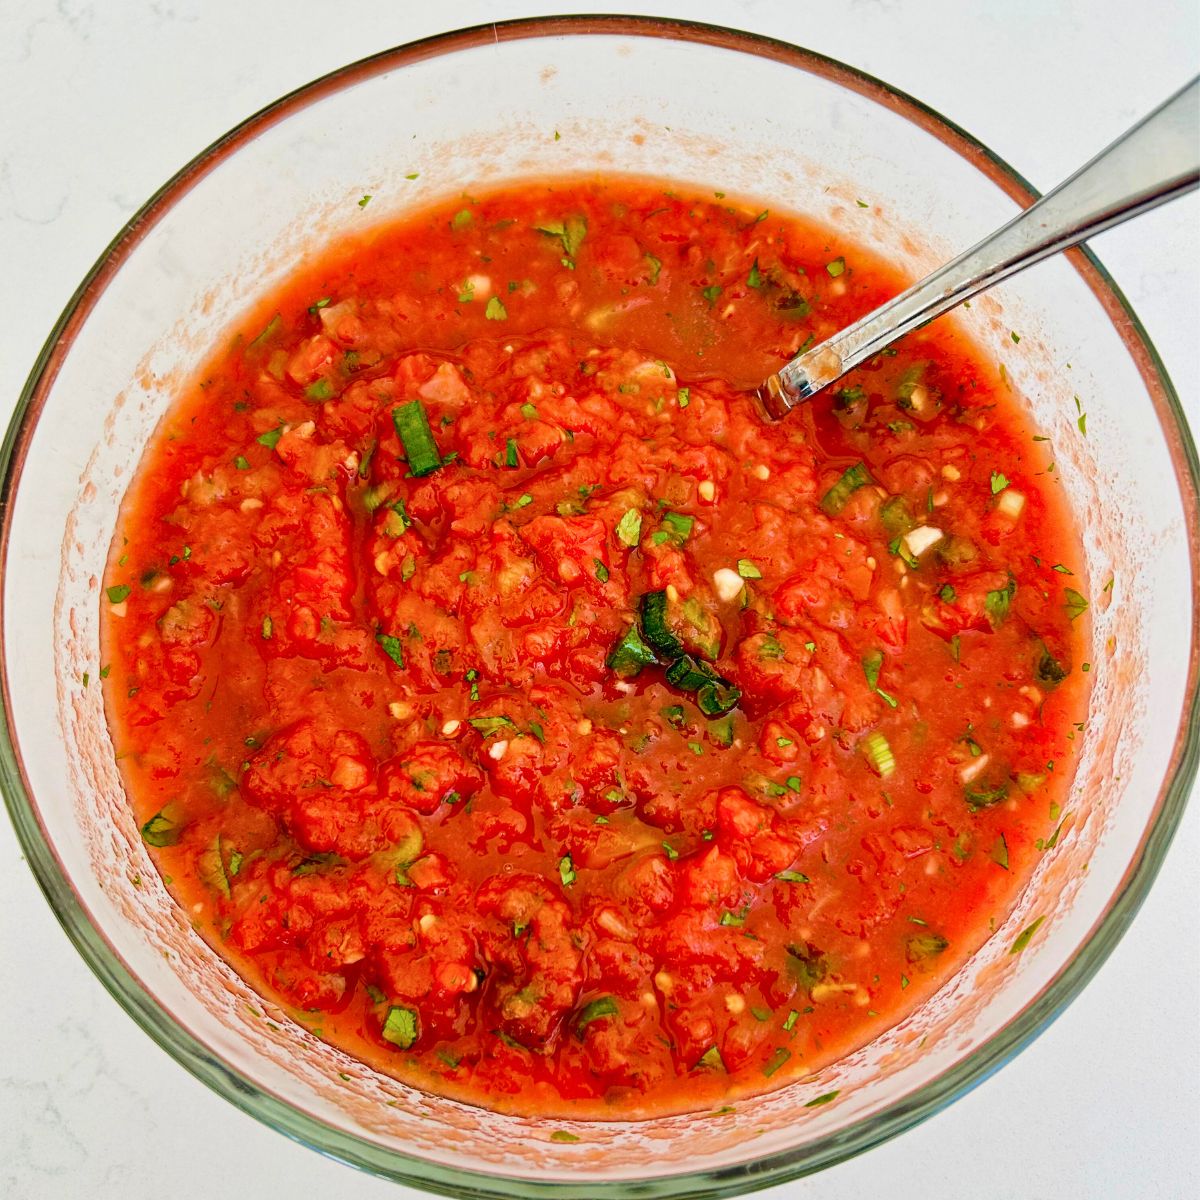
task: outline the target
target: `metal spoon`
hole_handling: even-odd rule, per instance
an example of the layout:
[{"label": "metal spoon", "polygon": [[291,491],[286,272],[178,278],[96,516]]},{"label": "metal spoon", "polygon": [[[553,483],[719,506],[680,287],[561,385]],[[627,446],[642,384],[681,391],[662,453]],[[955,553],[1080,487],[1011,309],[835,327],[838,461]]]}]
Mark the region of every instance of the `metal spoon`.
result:
[{"label": "metal spoon", "polygon": [[1018,271],[1106,229],[1196,188],[1200,182],[1200,79],[1196,78],[1035,204],[947,264],[832,337],[796,357],[757,388],[756,395],[768,419],[778,419],[905,334]]}]

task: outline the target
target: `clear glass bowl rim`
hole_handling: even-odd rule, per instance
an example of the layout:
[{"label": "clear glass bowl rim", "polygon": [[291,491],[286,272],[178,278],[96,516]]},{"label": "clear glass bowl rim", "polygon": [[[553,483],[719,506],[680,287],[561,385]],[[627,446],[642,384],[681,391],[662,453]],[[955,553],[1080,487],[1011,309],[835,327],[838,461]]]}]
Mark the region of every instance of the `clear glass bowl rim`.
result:
[{"label": "clear glass bowl rim", "polygon": [[[557,1198],[731,1196],[810,1174],[861,1153],[931,1117],[1013,1059],[1058,1017],[1108,958],[1142,904],[1179,824],[1200,763],[1200,508],[1200,464],[1177,394],[1155,349],[1123,294],[1086,245],[1068,255],[1113,322],[1139,369],[1167,439],[1188,525],[1193,588],[1186,706],[1157,804],[1123,881],[1076,954],[1017,1016],[950,1070],[903,1099],[815,1143],[716,1170],[636,1180],[563,1182],[498,1177],[429,1163],[333,1128],[265,1092],[181,1028],[142,986],[83,907],[46,834],[24,772],[11,719],[12,703],[3,634],[3,593],[0,602],[0,786],[24,854],[53,912],[81,956],[124,1011],[173,1059],[237,1108],[284,1134],[332,1158],[391,1180],[461,1197],[532,1196]],[[55,377],[90,311],[131,250],[184,193],[217,164],[281,119],[339,89],[407,64],[492,43],[547,37],[602,35],[670,39],[745,53],[822,76],[902,114],[965,158],[1021,205],[1032,203],[1039,194],[1018,172],[959,126],[900,90],[837,60],[782,41],[729,28],[666,18],[607,15],[580,15],[519,19],[461,29],[395,47],[342,67],[286,95],[243,121],[186,164],[130,218],[77,287],[36,358],[0,448],[0,577],[7,559],[12,508],[30,441]]]}]

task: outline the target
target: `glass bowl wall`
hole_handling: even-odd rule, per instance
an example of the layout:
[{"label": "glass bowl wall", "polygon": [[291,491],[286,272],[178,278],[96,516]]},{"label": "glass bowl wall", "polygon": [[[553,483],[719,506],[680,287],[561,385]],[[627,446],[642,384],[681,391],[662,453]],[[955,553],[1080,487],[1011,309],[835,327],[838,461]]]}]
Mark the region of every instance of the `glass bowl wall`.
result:
[{"label": "glass bowl wall", "polygon": [[[239,314],[325,240],[450,195],[521,177],[626,173],[684,182],[807,214],[844,230],[917,276],[1012,215],[1030,196],[1019,178],[953,126],[878,82],[799,49],[717,29],[627,18],[575,18],[492,26],[394,50],[313,84],[248,121],[191,164],[137,215],[77,292],[37,364],[5,444],[2,595],[4,736],[0,741],[3,788],[29,860],[69,936],[118,1001],[176,1059],[244,1110],[331,1155],[397,1179],[465,1195],[692,1196],[728,1194],[816,1169],[868,1147],[936,1111],[1026,1045],[1080,989],[1112,948],[1149,885],[1185,802],[1196,759],[1196,460],[1182,417],[1153,351],[1096,262],[1076,253],[1013,280],[955,317],[999,363],[1053,445],[1057,474],[1085,528],[1086,571],[1077,584],[1092,600],[1096,695],[1071,800],[1075,826],[1044,859],[1016,911],[955,978],[914,1016],[818,1076],[711,1117],[581,1124],[503,1117],[412,1091],[328,1047],[250,991],[201,940],[161,885],[125,804],[96,685],[100,584],[120,501],[145,444],[178,389]],[[1046,918],[1020,956],[1009,953],[1017,935],[1038,918]],[[1074,396],[1086,397],[1087,438],[1077,432]],[[808,1109],[805,1102],[835,1090],[837,1101]]]}]

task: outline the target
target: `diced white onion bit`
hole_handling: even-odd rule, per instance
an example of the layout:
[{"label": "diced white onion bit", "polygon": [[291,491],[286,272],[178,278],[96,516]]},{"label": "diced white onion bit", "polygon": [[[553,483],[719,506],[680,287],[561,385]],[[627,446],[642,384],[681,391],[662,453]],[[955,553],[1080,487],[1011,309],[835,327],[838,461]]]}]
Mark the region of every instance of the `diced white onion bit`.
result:
[{"label": "diced white onion bit", "polygon": [[753,473],[756,478],[761,481],[766,481],[770,476],[770,470],[765,464],[758,464],[753,468]]},{"label": "diced white onion bit", "polygon": [[969,783],[985,770],[989,761],[988,754],[982,754],[965,764],[959,771],[961,781],[965,784]]},{"label": "diced white onion bit", "polygon": [[394,701],[389,703],[388,708],[389,712],[394,719],[399,720],[406,720],[412,717],[413,713],[413,709],[411,705],[406,702],[400,701]]},{"label": "diced white onion bit", "polygon": [[913,411],[918,412],[923,412],[929,407],[929,392],[922,384],[918,384],[913,387],[909,396],[910,406]]},{"label": "diced white onion bit", "polygon": [[626,941],[632,941],[636,934],[613,908],[603,908],[597,916],[596,922],[600,927],[613,936]]},{"label": "diced white onion bit", "polygon": [[729,602],[736,598],[742,591],[744,582],[736,571],[727,567],[721,567],[713,573],[713,584],[718,597],[723,602]]},{"label": "diced white onion bit", "polygon": [[123,600],[115,604],[110,604],[110,613],[117,617],[124,618],[127,614],[127,601]]},{"label": "diced white onion bit", "polygon": [[1024,494],[1007,487],[1000,495],[996,507],[997,511],[1014,521],[1020,517],[1026,502]]},{"label": "diced white onion bit", "polygon": [[746,1004],[745,1000],[742,995],[735,993],[726,994],[725,1001],[725,1005],[728,1011],[735,1015],[739,1014],[745,1010]]},{"label": "diced white onion bit", "polygon": [[1013,712],[1011,716],[1011,723],[1014,729],[1019,729],[1027,727],[1030,723],[1030,719],[1028,715],[1018,710]]},{"label": "diced white onion bit", "polygon": [[504,758],[509,742],[505,739],[501,739],[494,742],[488,750],[488,754],[490,758],[497,762]]},{"label": "diced white onion bit", "polygon": [[702,480],[698,486],[698,493],[700,498],[710,504],[715,498],[715,484],[710,480]]},{"label": "diced white onion bit", "polygon": [[957,467],[947,464],[942,467],[941,471],[942,477],[951,482],[957,481],[961,478],[961,474]]},{"label": "diced white onion bit", "polygon": [[461,725],[460,721],[456,719],[451,719],[444,723],[441,730],[443,736],[452,737],[457,733]]},{"label": "diced white onion bit", "polygon": [[910,531],[904,535],[904,541],[910,553],[916,558],[929,549],[942,539],[943,534],[940,529],[930,526],[920,526]]},{"label": "diced white onion bit", "polygon": [[466,282],[470,285],[475,300],[487,299],[492,291],[492,281],[489,276],[481,274],[472,274]]}]

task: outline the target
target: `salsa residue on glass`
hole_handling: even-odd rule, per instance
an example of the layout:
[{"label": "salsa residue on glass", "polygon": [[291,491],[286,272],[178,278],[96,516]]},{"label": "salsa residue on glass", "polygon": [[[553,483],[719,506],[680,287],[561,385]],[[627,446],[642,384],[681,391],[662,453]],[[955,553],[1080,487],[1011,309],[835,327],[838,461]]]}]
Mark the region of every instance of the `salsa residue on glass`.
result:
[{"label": "salsa residue on glass", "polygon": [[1042,849],[1058,840],[1087,693],[1078,541],[1046,454],[1007,385],[952,321],[919,330],[780,425],[763,424],[747,391],[784,361],[899,291],[904,282],[841,231],[690,190],[616,179],[536,182],[456,200],[341,242],[298,268],[178,397],[149,448],[126,501],[103,588],[103,674],[112,736],[141,834],[197,929],[263,994],[324,1038],[413,1085],[500,1110],[572,1116],[639,1115],[710,1106],[806,1076],[895,1023],[945,980],[1008,911]]}]

